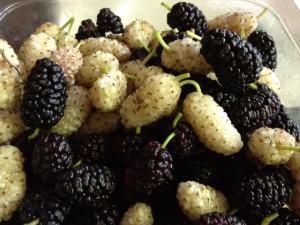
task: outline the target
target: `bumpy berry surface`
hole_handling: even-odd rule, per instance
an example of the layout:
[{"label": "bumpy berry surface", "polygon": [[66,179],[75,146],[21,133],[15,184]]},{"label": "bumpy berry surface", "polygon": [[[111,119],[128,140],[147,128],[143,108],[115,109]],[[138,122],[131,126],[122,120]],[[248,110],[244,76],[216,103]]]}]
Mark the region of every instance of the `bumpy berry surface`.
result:
[{"label": "bumpy berry surface", "polygon": [[201,40],[202,47],[200,51],[206,60],[213,68],[220,83],[226,88],[233,92],[242,93],[248,89],[250,84],[258,80],[260,76],[260,73],[263,68],[261,55],[254,47],[241,36],[234,32],[224,29],[215,28],[206,32]]},{"label": "bumpy berry surface", "polygon": [[252,219],[258,223],[260,223],[265,217],[277,212],[283,205],[290,201],[292,195],[294,184],[294,180],[291,175],[290,171],[284,166],[277,167],[273,166],[268,166],[259,170],[245,175],[240,181],[236,183],[232,189],[232,194],[230,198],[233,206],[238,207],[240,213],[246,218]]},{"label": "bumpy berry surface", "polygon": [[271,127],[276,128],[276,127],[279,128],[283,129],[295,137],[296,141],[299,142],[300,140],[300,127],[289,115],[286,111],[285,107],[281,104],[280,106],[280,110],[276,117],[272,122]]},{"label": "bumpy berry surface", "polygon": [[43,133],[38,139],[34,146],[32,158],[32,166],[33,170],[37,177],[39,177],[44,183],[53,184],[55,183],[59,175],[63,172],[69,169],[73,164],[73,153],[67,139],[63,136],[57,133]]},{"label": "bumpy berry surface", "polygon": [[[66,171],[60,175],[55,186],[56,191],[62,198],[66,199],[73,204],[77,205],[94,206],[101,206],[107,201],[114,189],[115,185],[115,175],[112,170],[105,166],[100,166],[97,164],[82,164]],[[93,189],[89,188],[93,186]]]},{"label": "bumpy berry surface", "polygon": [[62,224],[66,217],[70,213],[71,205],[67,202],[63,200],[55,193],[51,191],[47,190],[35,190],[26,195],[26,197],[22,203],[19,210],[20,214],[20,220],[22,224],[27,224],[39,219],[39,224]]},{"label": "bumpy berry surface", "polygon": [[183,2],[178,2],[172,6],[171,10],[167,15],[167,21],[168,25],[172,28],[176,28],[180,31],[184,31],[194,29],[196,34],[200,36],[208,29],[208,26],[206,18],[203,13],[198,7],[191,3]]},{"label": "bumpy berry surface", "polygon": [[203,215],[207,213],[214,212],[214,211],[219,212],[225,213],[229,209],[229,205],[226,197],[219,191],[209,186],[204,185],[194,181],[188,181],[186,182],[180,182],[178,186],[177,193],[176,197],[177,197],[179,205],[182,209],[183,213],[191,220],[194,221],[198,219]]},{"label": "bumpy berry surface", "polygon": [[240,134],[232,124],[227,114],[222,107],[221,107],[215,102],[211,96],[207,95],[201,95],[197,92],[193,92],[188,95],[185,99],[183,103],[183,113],[185,118],[188,123],[190,123],[194,130],[197,134],[200,141],[205,144],[206,147],[214,151],[227,156],[235,153],[241,150],[243,143]]},{"label": "bumpy berry surface", "polygon": [[150,206],[144,203],[136,203],[136,204],[132,206],[127,210],[123,216],[123,217],[120,222],[120,225],[129,225],[133,223],[139,225],[152,225],[153,223],[153,218],[151,208]]},{"label": "bumpy berry surface", "polygon": [[162,148],[160,143],[156,141],[151,141],[145,145],[145,146],[140,152],[139,154],[133,161],[126,170],[124,176],[125,184],[128,189],[132,189],[138,192],[147,192],[152,190],[160,185],[171,176],[172,171],[173,167],[173,160],[171,155],[166,148]]},{"label": "bumpy berry surface", "polygon": [[259,31],[255,31],[250,34],[247,40],[255,47],[257,48],[258,52],[260,52],[262,59],[263,66],[267,67],[274,71],[276,69],[277,65],[277,51],[275,43],[272,36],[266,32],[261,30],[257,30]]},{"label": "bumpy berry surface", "polygon": [[281,103],[278,95],[273,92],[266,84],[256,83],[257,88],[253,89],[249,89],[246,96],[239,98],[237,102],[232,106],[228,112],[229,117],[236,128],[240,131],[253,131],[258,128],[265,126],[271,126],[272,122],[276,117],[279,112]]},{"label": "bumpy berry surface", "polygon": [[246,38],[253,32],[254,32],[258,25],[258,22],[256,17],[251,13],[243,13],[235,12],[231,14],[226,14],[218,16],[209,21],[209,29],[222,28],[235,32],[239,34],[243,31]]},{"label": "bumpy berry surface", "polygon": [[293,212],[290,209],[286,208],[282,208],[278,210],[279,217],[276,218],[270,222],[270,225],[284,225],[288,224],[291,225],[295,225],[300,224],[300,217],[298,216]]},{"label": "bumpy berry surface", "polygon": [[215,212],[210,212],[212,213],[208,213],[201,216],[198,220],[194,221],[193,225],[211,225],[215,224],[230,225],[246,225],[246,223],[242,220],[233,215],[230,215],[225,213]]},{"label": "bumpy berry surface", "polygon": [[61,66],[52,61],[48,58],[44,58],[40,60],[37,60],[35,65],[32,69],[25,85],[24,90],[23,98],[20,107],[21,117],[25,125],[29,127],[34,128],[49,129],[58,123],[61,118],[64,114],[64,111],[66,104],[67,95],[66,90],[66,86],[67,86]]},{"label": "bumpy berry surface", "polygon": [[104,32],[100,32],[97,28],[97,27],[91,19],[87,19],[82,21],[80,27],[79,25],[78,30],[76,34],[75,35],[76,39],[80,41],[83,40],[87,39],[91,37],[98,37],[105,36],[105,34]]},{"label": "bumpy berry surface", "polygon": [[25,192],[27,187],[26,182],[26,175],[23,169],[23,165],[25,160],[22,155],[22,153],[17,147],[10,145],[0,146],[0,168],[1,166],[0,177],[1,188],[0,197],[0,222],[10,220],[15,212],[17,210],[25,196]]},{"label": "bumpy berry surface", "polygon": [[98,30],[102,33],[110,32],[115,33],[122,33],[124,30],[124,28],[120,17],[116,15],[108,8],[102,8],[98,14],[97,16],[97,20]]},{"label": "bumpy berry surface", "polygon": [[261,127],[255,130],[251,135],[248,141],[248,148],[252,155],[258,160],[264,164],[271,165],[276,165],[285,164],[289,161],[292,156],[294,152],[286,150],[278,150],[277,146],[278,147],[283,146],[287,146],[294,147],[296,142],[294,137],[282,129],[278,128]]}]

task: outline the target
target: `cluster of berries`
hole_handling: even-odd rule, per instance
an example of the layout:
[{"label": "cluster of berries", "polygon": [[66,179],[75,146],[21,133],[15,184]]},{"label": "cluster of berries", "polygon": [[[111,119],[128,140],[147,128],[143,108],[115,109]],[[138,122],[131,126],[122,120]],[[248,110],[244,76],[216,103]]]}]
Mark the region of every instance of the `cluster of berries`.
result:
[{"label": "cluster of berries", "polygon": [[[25,41],[17,54],[6,41],[0,39],[0,71],[3,75],[0,79],[1,92],[0,101],[0,166],[0,209],[0,224],[30,224],[93,225],[97,224],[114,225],[134,225],[187,224],[191,225],[224,224],[300,224],[300,206],[300,154],[296,152],[300,146],[300,127],[287,113],[279,98],[280,82],[276,75],[277,51],[273,38],[267,33],[257,29],[258,19],[250,13],[237,13],[219,16],[208,21],[202,11],[192,3],[178,2],[171,7],[162,3],[169,11],[166,17],[171,30],[160,32],[145,20],[136,20],[123,27],[121,19],[108,8],[102,8],[97,16],[96,26],[90,18],[82,21],[75,36],[70,33],[74,17],[61,27],[50,22],[43,24]],[[64,31],[69,25],[69,32]]]}]

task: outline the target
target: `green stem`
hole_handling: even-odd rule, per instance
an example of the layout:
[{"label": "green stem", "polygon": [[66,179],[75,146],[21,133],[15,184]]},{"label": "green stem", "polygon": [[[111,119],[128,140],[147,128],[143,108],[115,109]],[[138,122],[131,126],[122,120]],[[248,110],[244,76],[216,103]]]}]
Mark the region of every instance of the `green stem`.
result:
[{"label": "green stem", "polygon": [[178,28],[174,28],[172,31],[175,33],[178,33],[179,32]]},{"label": "green stem", "polygon": [[197,35],[194,33],[188,30],[186,31],[186,35],[192,38],[200,41],[202,38],[203,37],[201,37],[198,35]]},{"label": "green stem", "polygon": [[27,223],[23,224],[25,225],[35,225],[39,224],[40,220],[39,218],[36,219],[31,222]]},{"label": "green stem", "polygon": [[250,86],[251,89],[256,90],[257,90],[257,85],[256,85],[253,83],[251,83]]},{"label": "green stem", "polygon": [[83,159],[79,159],[73,166],[73,168],[78,167],[80,164],[81,166],[82,160]]},{"label": "green stem", "polygon": [[172,127],[175,128],[179,120],[182,118],[183,114],[182,113],[178,113],[173,122]]},{"label": "green stem", "polygon": [[284,150],[295,151],[300,152],[300,146],[296,146],[282,145],[276,145],[276,148],[279,150]]},{"label": "green stem", "polygon": [[75,48],[78,49],[83,45],[87,43],[84,41],[80,41],[76,46]]},{"label": "green stem", "polygon": [[110,97],[110,94],[108,90],[107,89],[103,89],[103,94],[104,92],[105,96]]},{"label": "green stem", "polygon": [[140,41],[140,42],[145,50],[149,53],[151,52],[151,51],[147,45],[142,41]]},{"label": "green stem", "polygon": [[32,134],[28,136],[28,140],[31,140],[35,138],[35,136],[36,138],[39,133],[40,129],[38,128],[36,128]]},{"label": "green stem", "polygon": [[138,134],[142,133],[141,132],[141,126],[137,126],[139,127],[136,127],[135,133]]},{"label": "green stem", "polygon": [[263,219],[263,220],[261,224],[262,225],[269,225],[271,221],[272,221],[278,217],[279,217],[279,214],[277,213],[275,213],[271,215]]},{"label": "green stem", "polygon": [[108,67],[105,67],[101,68],[101,73],[108,73],[109,70]]},{"label": "green stem", "polygon": [[200,96],[204,95],[203,94],[201,90],[200,86],[196,81],[190,80],[186,80],[182,81],[179,83],[181,87],[186,84],[191,84],[195,86],[197,93],[199,93]]},{"label": "green stem", "polygon": [[256,17],[257,21],[258,20],[265,15],[266,11],[267,13],[269,9],[266,7],[267,8],[263,8],[265,9],[257,16]]},{"label": "green stem", "polygon": [[175,135],[174,131],[173,133],[170,134],[166,139],[161,146],[161,148],[165,148],[169,142]]},{"label": "green stem", "polygon": [[142,62],[143,65],[147,65],[146,64],[156,53],[156,49],[152,50]]},{"label": "green stem", "polygon": [[59,28],[59,32],[63,31],[66,27],[70,25],[71,26],[72,26],[75,20],[74,16],[73,18],[72,16],[63,26]]},{"label": "green stem", "polygon": [[243,28],[240,33],[240,34],[243,38],[244,39],[248,39],[246,37],[245,30]]},{"label": "green stem", "polygon": [[171,11],[171,7],[166,3],[165,2],[161,2],[161,5],[164,6],[167,10]]},{"label": "green stem", "polygon": [[124,74],[126,78],[131,79],[136,79],[136,76],[125,73],[122,74]]},{"label": "green stem", "polygon": [[179,75],[174,78],[175,81],[179,82],[183,80],[183,79],[190,78],[190,73],[185,73],[180,75]]},{"label": "green stem", "polygon": [[171,50],[171,49],[166,43],[163,39],[159,31],[156,30],[155,33],[155,35],[159,43],[161,44],[165,51],[166,51],[170,52]]},{"label": "green stem", "polygon": [[238,208],[234,208],[228,212],[229,215],[233,215],[238,212]]}]

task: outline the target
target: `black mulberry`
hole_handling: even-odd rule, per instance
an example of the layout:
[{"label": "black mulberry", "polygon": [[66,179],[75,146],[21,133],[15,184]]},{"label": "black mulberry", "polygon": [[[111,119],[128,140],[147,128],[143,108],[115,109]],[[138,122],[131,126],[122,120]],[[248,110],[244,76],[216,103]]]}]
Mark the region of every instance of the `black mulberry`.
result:
[{"label": "black mulberry", "polygon": [[104,32],[100,32],[97,27],[91,19],[87,19],[82,21],[80,27],[79,25],[78,30],[76,34],[75,33],[75,38],[79,41],[84,40],[90,38],[104,37],[105,35],[105,33]]},{"label": "black mulberry", "polygon": [[25,82],[23,98],[20,108],[21,117],[25,125],[32,128],[49,129],[58,123],[64,114],[64,110],[66,106],[67,94],[66,90],[67,88],[67,84],[61,66],[56,63],[48,58],[44,58],[36,61],[36,63],[31,70],[26,83]]},{"label": "black mulberry", "polygon": [[116,15],[108,8],[102,8],[98,14],[97,17],[97,21],[98,29],[101,33],[110,32],[115,34],[122,33],[124,30],[124,28],[120,17]]}]

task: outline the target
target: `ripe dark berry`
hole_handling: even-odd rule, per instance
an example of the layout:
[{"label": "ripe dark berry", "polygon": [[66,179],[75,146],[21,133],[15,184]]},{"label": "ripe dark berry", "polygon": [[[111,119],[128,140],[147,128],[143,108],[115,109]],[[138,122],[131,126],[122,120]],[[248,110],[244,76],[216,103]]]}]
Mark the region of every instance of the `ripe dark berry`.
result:
[{"label": "ripe dark berry", "polygon": [[279,209],[277,213],[280,215],[269,223],[271,224],[269,225],[296,225],[300,224],[300,217],[298,216],[293,212],[289,209],[284,207],[284,208]]},{"label": "ripe dark berry", "polygon": [[225,213],[215,212],[210,212],[212,213],[205,214],[195,221],[194,221],[193,225],[218,225],[216,224],[225,225],[246,225],[246,223],[242,220],[233,215],[230,215]]},{"label": "ripe dark berry", "polygon": [[72,167],[73,163],[73,153],[68,142],[67,138],[57,133],[43,133],[38,139],[34,146],[32,158],[32,166],[34,174],[39,178],[45,183],[50,184],[54,184],[56,181],[58,176],[63,172],[67,170]]},{"label": "ripe dark berry", "polygon": [[259,31],[255,31],[250,34],[247,40],[255,47],[257,48],[258,52],[260,52],[262,59],[263,66],[268,68],[274,71],[276,69],[277,65],[277,50],[272,36],[266,32],[261,30],[257,30]]},{"label": "ripe dark berry", "polygon": [[148,192],[152,190],[160,185],[171,176],[171,171],[173,167],[173,160],[171,155],[166,148],[162,148],[160,143],[156,141],[150,141],[141,151],[137,157],[133,161],[126,170],[124,176],[126,188],[134,190],[138,192]]},{"label": "ripe dark berry", "polygon": [[183,2],[178,2],[172,6],[171,10],[167,15],[167,22],[170,27],[174,29],[177,28],[181,33],[181,31],[185,32],[185,31],[193,29],[197,35],[202,36],[202,35],[208,28],[208,26],[206,18],[203,13],[198,7],[191,3]]},{"label": "ripe dark berry", "polygon": [[240,181],[235,183],[232,189],[232,195],[229,197],[233,207],[237,207],[244,219],[248,218],[255,221],[255,225],[259,223],[266,217],[271,215],[275,213],[289,201],[293,192],[293,189],[295,182],[292,177],[290,171],[284,166],[277,167],[273,166],[266,166],[261,169],[245,175]]},{"label": "ripe dark berry", "polygon": [[67,84],[61,66],[56,63],[48,58],[44,58],[36,61],[35,66],[31,70],[26,83],[25,82],[24,90],[23,99],[20,107],[21,117],[25,125],[32,128],[50,129],[57,124],[64,114],[64,110],[66,106],[67,92],[66,94]]},{"label": "ripe dark berry", "polygon": [[102,33],[109,32],[117,34],[118,33],[122,33],[124,30],[124,28],[120,17],[116,15],[108,8],[102,8],[98,14],[97,16],[97,20],[98,30]]},{"label": "ripe dark berry", "polygon": [[92,37],[95,38],[105,36],[105,33],[98,30],[96,25],[95,25],[91,19],[87,19],[82,21],[80,27],[79,25],[78,30],[75,36],[78,41],[84,40]]},{"label": "ripe dark berry", "polygon": [[219,81],[223,87],[235,93],[242,94],[249,89],[250,84],[257,81],[263,68],[261,55],[252,45],[241,36],[234,32],[224,29],[213,29],[206,32],[201,40],[202,47],[200,51],[206,60],[212,67]]},{"label": "ripe dark berry", "polygon": [[105,166],[101,166],[97,164],[82,164],[72,168],[62,173],[58,178],[55,188],[56,192],[62,197],[66,199],[73,204],[78,205],[83,205],[88,206],[99,207],[103,205],[108,200],[114,189],[115,185],[115,175],[112,170]]},{"label": "ripe dark berry", "polygon": [[21,224],[28,224],[38,219],[40,224],[62,224],[66,217],[70,213],[71,205],[67,202],[61,199],[58,195],[51,191],[43,189],[44,190],[33,191],[28,194],[23,201],[19,209],[20,217]]},{"label": "ripe dark berry", "polygon": [[241,132],[251,131],[251,132],[258,128],[266,126],[271,126],[273,121],[276,117],[280,110],[280,105],[281,105],[279,97],[265,84],[260,83],[256,83],[256,89],[249,89],[246,96],[239,98],[237,102],[227,111],[228,115],[231,120],[233,125]]}]

